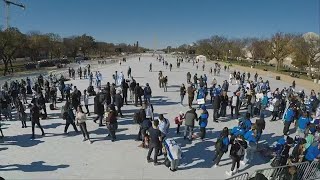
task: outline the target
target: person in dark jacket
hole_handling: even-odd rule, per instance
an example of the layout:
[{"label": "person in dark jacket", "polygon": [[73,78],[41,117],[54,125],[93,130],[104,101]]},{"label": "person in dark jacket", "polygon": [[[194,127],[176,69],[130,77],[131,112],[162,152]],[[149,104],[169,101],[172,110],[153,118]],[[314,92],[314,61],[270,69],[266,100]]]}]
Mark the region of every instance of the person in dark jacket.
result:
[{"label": "person in dark jacket", "polygon": [[218,122],[217,118],[218,119],[219,118],[218,114],[220,107],[221,104],[220,95],[216,95],[214,98],[213,105],[213,120],[214,122]]},{"label": "person in dark jacket", "polygon": [[[232,176],[237,173],[240,166],[240,160],[243,158],[245,150],[243,150],[247,148],[247,143],[244,139],[243,136],[239,135],[233,142],[231,146],[230,152],[230,156],[232,160],[232,162],[231,171],[227,171],[226,174],[230,176]],[[236,165],[236,170],[235,168]]]},{"label": "person in dark jacket", "polygon": [[190,84],[187,89],[188,97],[188,104],[190,108],[192,108],[192,104],[194,99],[196,89],[191,85],[193,84]]},{"label": "person in dark jacket", "polygon": [[135,106],[139,105],[138,104],[138,99],[141,107],[142,105],[142,100],[143,90],[140,86],[139,83],[137,83],[134,90],[135,100]]},{"label": "person in dark jacket", "polygon": [[226,91],[223,91],[220,99],[221,103],[220,116],[222,117],[226,117],[226,109],[228,105],[229,101],[229,99]]},{"label": "person in dark jacket", "polygon": [[34,134],[34,130],[36,124],[40,129],[42,133],[42,136],[46,135],[45,134],[43,129],[40,123],[40,110],[36,103],[33,103],[33,104],[30,110],[31,117],[32,127],[32,134],[31,139],[34,139],[35,138]]},{"label": "person in dark jacket", "polygon": [[45,99],[42,93],[40,93],[40,95],[37,102],[38,102],[38,105],[39,109],[44,111],[44,113],[42,117],[42,119],[46,119],[47,115],[46,107],[45,103]]},{"label": "person in dark jacket", "polygon": [[111,99],[112,101],[111,96],[111,89],[110,84],[111,83],[107,82],[106,87],[105,86],[104,91],[106,95],[106,100],[105,101],[107,102],[105,102],[107,105],[108,107],[111,103]]},{"label": "person in dark jacket", "polygon": [[96,115],[97,113],[97,117],[94,120],[95,124],[98,119],[99,119],[99,127],[103,126],[102,121],[104,113],[104,106],[100,101],[100,97],[101,93],[99,93],[95,96],[94,101],[94,111]]},{"label": "person in dark jacket", "polygon": [[149,83],[146,83],[146,87],[144,89],[144,100],[148,103],[152,102],[151,101],[150,99],[152,96],[152,91],[150,85],[149,87]]},{"label": "person in dark jacket", "polygon": [[257,136],[256,139],[257,147],[258,145],[258,143],[260,139],[264,129],[265,129],[265,124],[266,124],[264,119],[264,115],[263,115],[258,119],[257,119],[255,123],[256,127]]},{"label": "person in dark jacket", "polygon": [[198,119],[199,119],[200,133],[200,139],[203,140],[204,140],[206,133],[206,127],[208,123],[208,120],[209,114],[207,110],[205,105],[201,105],[201,109],[202,111]]},{"label": "person in dark jacket", "polygon": [[121,108],[123,105],[123,101],[120,90],[116,93],[115,98],[115,105],[117,108],[117,114],[118,114],[122,117],[123,117],[122,113]]},{"label": "person in dark jacket", "polygon": [[70,102],[67,101],[64,107],[64,111],[63,118],[64,119],[66,120],[66,124],[65,126],[64,133],[67,134],[67,131],[70,124],[72,125],[75,131],[75,132],[79,132],[76,126],[75,121],[75,116],[72,109]]},{"label": "person in dark jacket", "polygon": [[193,130],[194,126],[195,120],[198,120],[198,115],[197,117],[196,111],[193,107],[192,109],[186,112],[185,115],[185,126],[184,139],[186,139],[188,134],[188,137],[189,141],[192,141]]},{"label": "person in dark jacket", "polygon": [[186,88],[184,84],[182,84],[180,88],[180,104],[183,105],[184,95],[185,97],[186,92]]},{"label": "person in dark jacket", "polygon": [[137,122],[139,125],[139,130],[136,141],[140,141],[143,140],[142,137],[142,123],[146,118],[147,120],[145,110],[143,107],[138,111],[140,112],[137,112],[137,115],[136,119],[137,117]]},{"label": "person in dark jacket", "polygon": [[129,86],[130,90],[130,94],[129,94],[131,102],[131,103],[135,103],[134,99],[135,101],[134,96],[135,98],[134,92],[136,85],[136,81],[132,78],[131,82]]},{"label": "person in dark jacket", "polygon": [[76,110],[77,108],[81,103],[80,98],[81,100],[81,92],[76,88],[78,87],[74,86],[74,90],[71,96],[71,100],[73,108]]},{"label": "person in dark jacket", "polygon": [[127,105],[128,105],[127,98],[129,86],[127,82],[123,79],[121,87],[122,87],[122,92],[123,102]]},{"label": "person in dark jacket", "polygon": [[115,135],[117,128],[118,130],[118,125],[117,121],[116,112],[112,110],[110,110],[106,121],[107,121],[107,126],[111,136],[112,140],[113,143],[116,139],[116,133]]},{"label": "person in dark jacket", "polygon": [[238,118],[239,112],[240,99],[239,96],[237,96],[236,92],[234,92],[232,97],[231,98],[230,106],[231,108],[231,117],[233,118],[234,113],[233,113],[235,109],[235,114],[236,118]]}]

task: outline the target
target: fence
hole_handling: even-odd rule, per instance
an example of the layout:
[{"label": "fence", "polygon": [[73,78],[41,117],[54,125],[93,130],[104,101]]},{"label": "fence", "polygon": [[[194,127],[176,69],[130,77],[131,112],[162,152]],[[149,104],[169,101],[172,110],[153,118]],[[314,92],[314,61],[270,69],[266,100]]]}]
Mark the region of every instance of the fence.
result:
[{"label": "fence", "polygon": [[227,179],[225,180],[248,180],[249,176],[249,173],[243,173],[238,175],[237,175]]},{"label": "fence", "polygon": [[308,167],[303,175],[303,180],[311,180],[320,179],[320,163],[316,161],[313,161]]},{"label": "fence", "polygon": [[298,163],[290,165],[276,167],[270,168],[261,169],[257,170],[256,171],[252,176],[253,177],[257,174],[259,173],[264,175],[267,179],[275,180],[280,179],[287,173],[289,167],[291,166],[295,166],[297,171],[297,179],[302,179],[302,177],[304,173],[308,167],[309,166],[309,162],[305,162],[301,163]]}]

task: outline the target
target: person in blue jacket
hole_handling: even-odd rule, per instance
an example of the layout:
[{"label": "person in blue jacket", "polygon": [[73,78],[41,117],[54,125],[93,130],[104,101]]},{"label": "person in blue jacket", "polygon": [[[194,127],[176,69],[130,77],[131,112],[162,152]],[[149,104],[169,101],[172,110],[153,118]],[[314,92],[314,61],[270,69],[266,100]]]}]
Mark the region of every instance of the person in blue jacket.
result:
[{"label": "person in blue jacket", "polygon": [[245,120],[243,122],[242,127],[245,132],[249,131],[251,129],[252,123],[250,119],[250,113],[247,112],[245,118]]},{"label": "person in blue jacket", "polygon": [[226,127],[224,127],[215,145],[215,154],[213,159],[214,167],[216,167],[220,166],[219,163],[224,153],[228,152],[228,147],[230,143],[229,136],[229,129]]},{"label": "person in blue jacket", "polygon": [[308,148],[306,154],[304,158],[306,158],[303,160],[311,162],[314,161],[319,161],[320,155],[320,143],[318,142],[315,143]]},{"label": "person in blue jacket", "polygon": [[284,126],[283,133],[284,135],[288,135],[289,129],[291,124],[294,120],[295,114],[294,108],[294,104],[291,104],[290,106],[285,113],[284,118]]},{"label": "person in blue jacket", "polygon": [[297,129],[297,133],[300,137],[304,137],[305,139],[306,135],[305,136],[306,129],[310,123],[311,119],[308,116],[307,112],[303,112],[302,116],[298,119],[297,124],[298,125]]},{"label": "person in blue jacket", "polygon": [[257,145],[257,135],[256,126],[252,126],[250,130],[245,133],[244,137],[247,142],[248,146],[247,150],[246,148],[246,152],[245,161],[244,159],[245,164],[247,164],[251,161],[253,160]]},{"label": "person in blue jacket", "polygon": [[207,110],[206,111],[206,107],[205,105],[201,105],[201,107],[202,111],[200,116],[199,119],[200,132],[200,136],[201,140],[204,140],[206,133],[206,128],[208,121],[209,114]]}]

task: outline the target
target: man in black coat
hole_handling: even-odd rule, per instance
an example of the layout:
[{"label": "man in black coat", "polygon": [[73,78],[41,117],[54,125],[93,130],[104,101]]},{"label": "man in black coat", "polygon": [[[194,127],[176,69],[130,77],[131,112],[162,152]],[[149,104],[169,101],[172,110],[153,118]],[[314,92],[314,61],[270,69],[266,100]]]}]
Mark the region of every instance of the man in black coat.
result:
[{"label": "man in black coat", "polygon": [[30,110],[32,126],[32,134],[31,139],[32,139],[36,138],[34,136],[34,130],[36,123],[37,125],[40,129],[42,132],[42,136],[46,135],[45,134],[43,129],[40,123],[40,110],[36,103],[35,104],[35,100]]},{"label": "man in black coat", "polygon": [[120,93],[121,93],[119,90],[115,96],[115,105],[117,108],[117,113],[120,114],[121,117],[123,117],[122,113],[121,108],[123,105],[123,99]]},{"label": "man in black coat", "polygon": [[135,105],[136,107],[138,103],[138,99],[140,102],[140,106],[142,106],[142,97],[141,97],[143,94],[143,90],[139,85],[139,83],[137,83],[135,89],[134,88],[135,100]]},{"label": "man in black coat", "polygon": [[102,102],[101,101],[101,96],[104,94],[100,93],[99,93],[95,96],[94,101],[94,111],[97,115],[97,116],[94,121],[96,124],[96,122],[99,118],[99,127],[103,126],[102,122],[104,114],[104,106]]},{"label": "man in black coat", "polygon": [[127,106],[128,104],[127,99],[127,95],[129,86],[127,82],[124,80],[122,82],[122,91],[123,101]]},{"label": "man in black coat", "polygon": [[221,102],[220,97],[221,96],[217,95],[214,97],[213,106],[213,121],[215,122],[219,122],[217,121],[218,117],[218,114],[220,107]]},{"label": "man in black coat", "polygon": [[81,102],[80,100],[81,96],[81,92],[76,88],[78,87],[74,86],[74,90],[71,96],[72,105],[75,110],[77,110],[77,108],[80,104]]}]

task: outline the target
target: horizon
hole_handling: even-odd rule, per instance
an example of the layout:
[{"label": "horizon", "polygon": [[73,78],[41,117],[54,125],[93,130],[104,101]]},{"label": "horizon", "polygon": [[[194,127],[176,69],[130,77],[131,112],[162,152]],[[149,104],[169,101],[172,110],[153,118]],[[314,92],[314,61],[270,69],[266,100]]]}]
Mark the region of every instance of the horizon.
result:
[{"label": "horizon", "polygon": [[[224,1],[214,1],[204,0],[200,2],[189,0],[184,1],[180,0],[172,2],[168,0],[150,2],[146,0],[132,1],[127,0],[113,1],[90,1],[90,6],[87,6],[88,0],[77,0],[75,5],[75,0],[66,1],[60,0],[51,1],[47,0],[38,1],[32,0],[16,0],[26,6],[25,10],[10,5],[10,27],[17,27],[21,32],[26,33],[33,31],[38,31],[42,33],[56,33],[64,38],[76,35],[86,34],[92,36],[97,41],[102,41],[116,44],[120,43],[133,44],[138,40],[140,46],[151,49],[163,49],[168,46],[175,47],[185,44],[191,44],[201,39],[208,38],[214,35],[224,36],[230,38],[245,38],[250,37],[265,38],[269,38],[276,32],[294,33],[303,34],[309,32],[313,32],[319,34],[320,24],[320,4],[318,0],[303,1],[299,0],[290,1],[286,0],[279,2],[275,0],[260,2],[249,0],[239,2],[234,0]],[[2,12],[0,16],[1,22],[1,26],[4,27],[5,18]],[[0,6],[4,11],[4,4],[1,0]],[[290,9],[290,11],[285,11],[282,9]]]}]

